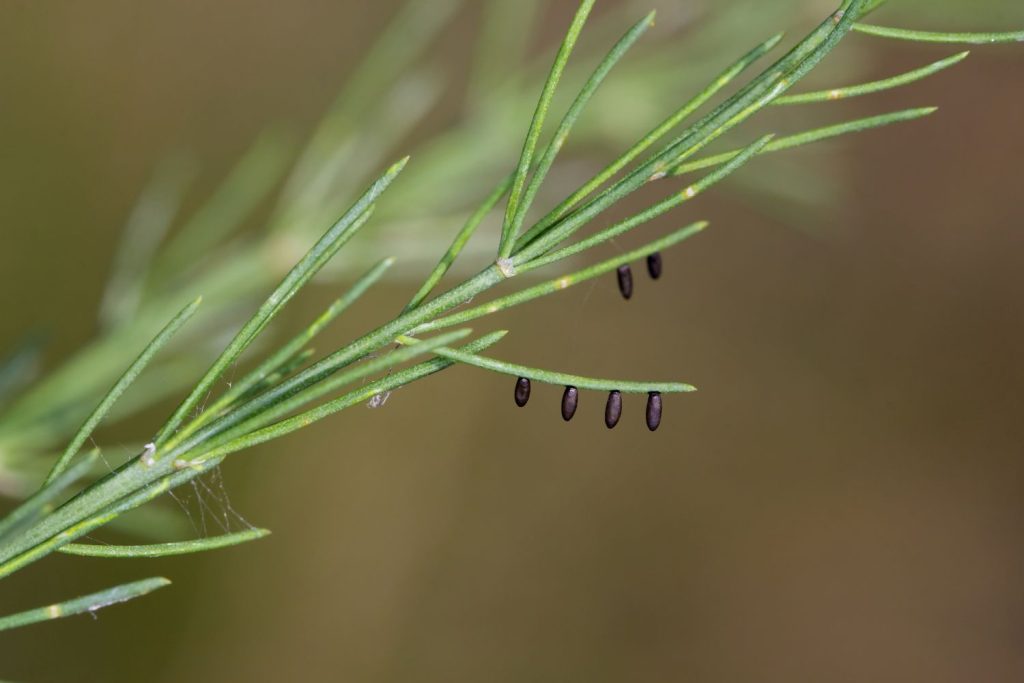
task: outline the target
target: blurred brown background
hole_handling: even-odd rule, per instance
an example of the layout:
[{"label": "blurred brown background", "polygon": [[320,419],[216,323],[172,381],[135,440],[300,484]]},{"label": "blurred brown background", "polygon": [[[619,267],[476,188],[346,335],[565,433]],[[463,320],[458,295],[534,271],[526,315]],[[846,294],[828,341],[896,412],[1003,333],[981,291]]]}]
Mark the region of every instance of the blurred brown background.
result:
[{"label": "blurred brown background", "polygon": [[[725,187],[660,224],[665,229],[708,216],[715,228],[666,256],[666,277],[656,285],[639,276],[637,297],[626,305],[609,279],[503,315],[495,324],[514,331],[494,355],[535,365],[609,376],[679,378],[701,387],[697,395],[667,398],[663,428],[653,436],[642,426],[642,399],[627,399],[623,424],[611,433],[601,425],[602,396],[584,394],[577,420],[566,426],[557,415],[558,390],[539,386],[527,410],[514,409],[509,379],[461,367],[396,393],[380,411],[357,409],[230,462],[223,472],[234,510],[276,533],[258,544],[159,562],[53,558],[3,583],[0,602],[28,606],[157,573],[175,580],[169,590],[99,614],[5,634],[0,643],[0,677],[30,681],[338,680],[355,681],[1018,681],[1024,679],[1024,559],[1022,514],[1024,349],[1021,180],[1024,52],[1016,46],[977,49],[963,66],[904,92],[841,104],[840,119],[917,104],[939,104],[938,116],[804,153],[842,168],[849,187],[842,202],[804,217],[798,230],[749,195]],[[203,161],[202,181],[210,187],[265,124],[284,121],[306,131],[329,104],[350,65],[397,2],[9,2],[0,9],[0,271],[4,290],[0,342],[7,346],[28,327],[52,330],[51,364],[87,341],[124,218],[153,166],[171,150],[190,149]],[[395,280],[343,322],[339,341],[401,306],[413,286]],[[953,50],[875,43],[878,76],[911,68]],[[459,43],[476,26],[472,2],[438,46],[458,79]],[[292,323],[307,319],[332,293],[323,287],[292,310]],[[160,419],[159,410],[124,431],[134,435]],[[831,4],[810,2],[799,26]],[[780,11],[764,34],[789,24]]]}]

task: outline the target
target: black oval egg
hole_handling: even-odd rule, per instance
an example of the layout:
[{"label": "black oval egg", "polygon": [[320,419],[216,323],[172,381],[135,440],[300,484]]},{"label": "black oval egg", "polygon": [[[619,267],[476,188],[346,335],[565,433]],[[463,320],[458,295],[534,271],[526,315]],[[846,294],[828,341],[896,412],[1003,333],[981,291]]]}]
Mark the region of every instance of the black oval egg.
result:
[{"label": "black oval egg", "polygon": [[568,386],[565,389],[562,400],[561,409],[562,418],[566,421],[570,421],[574,416],[578,406],[578,391],[576,387]]},{"label": "black oval egg", "polygon": [[646,423],[649,430],[653,432],[657,430],[660,425],[662,416],[662,401],[660,392],[649,392],[646,410]]},{"label": "black oval egg", "polygon": [[617,270],[617,277],[619,289],[624,299],[629,300],[633,294],[633,279],[631,269],[629,265],[622,265]]},{"label": "black oval egg", "polygon": [[605,423],[608,429],[614,428],[618,423],[621,417],[622,411],[622,397],[620,392],[616,390],[609,393],[608,399],[606,404],[605,417]]},{"label": "black oval egg", "polygon": [[647,267],[650,277],[655,280],[659,279],[661,277],[663,270],[663,264],[661,252],[654,252],[647,257]]},{"label": "black oval egg", "polygon": [[529,379],[524,377],[517,378],[514,394],[514,399],[517,406],[524,407],[527,403],[530,397],[531,391],[531,383]]}]

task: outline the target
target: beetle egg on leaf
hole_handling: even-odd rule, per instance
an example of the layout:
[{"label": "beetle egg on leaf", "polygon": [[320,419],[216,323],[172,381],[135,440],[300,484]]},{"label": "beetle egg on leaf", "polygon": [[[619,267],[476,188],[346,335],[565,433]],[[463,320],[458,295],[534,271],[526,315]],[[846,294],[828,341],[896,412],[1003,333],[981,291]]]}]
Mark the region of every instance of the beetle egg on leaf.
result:
[{"label": "beetle egg on leaf", "polygon": [[567,386],[562,397],[561,412],[563,419],[568,422],[573,418],[578,406],[578,388],[571,386]]},{"label": "beetle egg on leaf", "polygon": [[618,423],[621,417],[622,409],[622,397],[621,392],[615,390],[610,392],[607,400],[605,414],[605,424],[610,429],[614,428]]},{"label": "beetle egg on leaf", "polygon": [[649,430],[653,432],[657,430],[660,425],[662,414],[662,400],[660,392],[649,392],[646,410],[646,423]]},{"label": "beetle egg on leaf", "polygon": [[624,299],[629,300],[633,294],[633,279],[630,266],[628,264],[620,266],[617,270],[617,277],[619,289]]},{"label": "beetle egg on leaf", "polygon": [[524,377],[519,377],[516,382],[514,394],[514,399],[517,406],[524,407],[527,403],[530,397],[531,391],[531,383],[529,379]]},{"label": "beetle egg on leaf", "polygon": [[663,270],[662,256],[660,252],[654,252],[647,257],[647,267],[650,277],[655,280],[659,279],[661,277]]}]

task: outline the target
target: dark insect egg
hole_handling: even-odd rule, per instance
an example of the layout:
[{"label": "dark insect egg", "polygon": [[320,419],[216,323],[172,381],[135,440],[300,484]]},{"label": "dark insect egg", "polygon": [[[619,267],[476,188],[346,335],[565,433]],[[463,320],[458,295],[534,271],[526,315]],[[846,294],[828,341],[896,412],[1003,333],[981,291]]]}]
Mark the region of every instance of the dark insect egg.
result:
[{"label": "dark insect egg", "polygon": [[650,277],[655,280],[659,279],[661,277],[663,270],[662,256],[660,252],[654,252],[647,257],[647,267]]},{"label": "dark insect egg", "polygon": [[531,383],[529,379],[524,377],[519,377],[516,382],[514,396],[516,405],[523,408],[527,403],[530,397],[531,391]]},{"label": "dark insect egg", "polygon": [[570,421],[574,416],[578,406],[578,388],[571,386],[566,386],[562,399],[561,410],[562,416],[565,421]]},{"label": "dark insect egg", "polygon": [[649,392],[646,410],[646,423],[649,430],[653,432],[657,430],[660,425],[662,416],[662,401],[660,392]]},{"label": "dark insect egg", "polygon": [[629,300],[633,294],[633,279],[631,270],[629,265],[622,265],[617,270],[617,276],[619,289],[624,299]]},{"label": "dark insect egg", "polygon": [[610,429],[614,428],[618,423],[621,417],[622,411],[622,396],[620,392],[616,390],[610,392],[607,400],[605,412],[605,424]]}]

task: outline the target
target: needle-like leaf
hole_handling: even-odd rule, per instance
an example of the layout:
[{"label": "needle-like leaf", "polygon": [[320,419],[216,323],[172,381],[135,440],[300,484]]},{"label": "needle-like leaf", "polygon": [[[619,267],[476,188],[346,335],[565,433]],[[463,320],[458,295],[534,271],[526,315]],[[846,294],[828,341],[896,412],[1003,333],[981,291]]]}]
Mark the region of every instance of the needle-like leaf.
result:
[{"label": "needle-like leaf", "polygon": [[168,578],[156,577],[126,584],[63,602],[0,618],[0,631],[21,627],[32,624],[85,613],[94,613],[101,609],[139,597],[170,584]]},{"label": "needle-like leaf", "polygon": [[[394,373],[382,379],[345,394],[318,407],[236,438],[199,455],[203,461],[209,458],[222,458],[228,454],[254,446],[298,430],[344,409],[364,402],[379,394],[395,390],[412,382],[443,370],[451,366],[453,361],[446,359],[433,359]],[[472,354],[485,349],[498,342],[507,332],[496,331],[466,345],[462,350]],[[424,349],[417,349],[425,353],[436,349],[427,348],[427,342],[423,342]]]},{"label": "needle-like leaf", "polygon": [[[526,215],[553,164],[555,159],[568,138],[573,127],[597,89],[618,62],[641,36],[653,25],[655,13],[651,12],[626,32],[600,63],[585,84],[567,112],[540,160],[513,217],[510,231],[514,240],[523,224]],[[509,253],[504,253],[501,257],[507,257]]]},{"label": "needle-like leaf", "polygon": [[858,85],[785,96],[776,99],[772,105],[789,105],[831,101],[850,98],[885,91],[909,84],[939,72],[960,62],[969,55],[969,51],[964,51],[915,70],[889,78]]},{"label": "needle-like leaf", "polygon": [[[730,175],[761,151],[772,139],[773,135],[766,135],[748,147],[740,154],[730,160],[729,164],[709,174],[697,182],[670,196],[651,207],[615,224],[591,237],[551,254],[550,257],[537,261],[542,265],[573,255],[626,233],[638,226],[653,219],[690,200]],[[515,258],[516,267],[528,268],[528,264],[537,259],[581,229],[585,223],[569,218],[562,224],[557,225],[518,253]]]},{"label": "needle-like leaf", "polygon": [[71,460],[111,409],[117,400],[145,368],[159,350],[168,343],[178,330],[194,315],[202,300],[197,299],[186,306],[157,334],[104,397],[77,432],[63,453],[52,468],[45,481],[44,486],[54,481],[67,467]]},{"label": "needle-like leaf", "polygon": [[[77,539],[109,523],[124,513],[146,503],[218,466],[223,458],[209,458],[200,463],[185,463],[180,467],[162,463],[163,468],[171,473],[127,487],[127,495],[114,478],[98,484],[94,490],[87,490],[27,532],[14,547],[0,547],[0,579],[44,557]],[[128,463],[123,469],[134,479],[140,471],[138,463]],[[113,495],[105,496],[107,489],[115,489]],[[65,512],[70,522],[59,518]],[[93,501],[107,501],[94,506]],[[63,529],[58,533],[52,532],[54,528]],[[84,515],[78,512],[83,509],[88,510]]]},{"label": "needle-like leaf", "polygon": [[533,158],[551,102],[567,63],[589,14],[593,8],[595,0],[582,0],[550,71],[529,127],[510,191],[498,254],[499,259],[507,258],[511,252],[515,236],[513,232],[515,220],[526,184],[527,177],[533,162]]},{"label": "needle-like leaf", "polygon": [[536,245],[544,242],[549,248],[553,233],[558,236],[554,243],[588,223],[613,205],[649,182],[661,178],[673,167],[765,107],[791,87],[819,63],[849,31],[854,19],[861,15],[865,0],[847,0],[841,8],[773,65],[701,120],[687,129],[660,151],[615,184],[526,244],[520,239],[516,252],[516,261],[527,261],[545,250]]},{"label": "needle-like leaf", "polygon": [[[797,134],[777,138],[764,147],[760,152],[762,154],[784,150],[849,134],[878,128],[900,122],[910,121],[927,116],[938,110],[934,107],[927,107],[904,110],[876,116],[868,117],[802,132]],[[736,150],[683,163],[671,171],[673,175],[680,175],[716,166],[734,159],[742,151]]]},{"label": "needle-like leaf", "polygon": [[408,157],[390,167],[335,224],[331,229],[327,231],[286,276],[253,317],[245,324],[161,430],[154,442],[158,449],[172,439],[179,440],[188,435],[189,431],[175,435],[185,418],[213,388],[214,384],[288,302],[325,264],[327,259],[352,237],[365,222],[367,213],[377,199],[403,170]]},{"label": "needle-like leaf", "polygon": [[1017,42],[1024,42],[1024,31],[999,32],[960,33],[919,31],[858,23],[854,25],[854,30],[866,34],[881,37],[908,41],[950,44],[991,44]]},{"label": "needle-like leaf", "polygon": [[779,33],[757,46],[727,68],[699,93],[649,132],[621,156],[606,167],[556,207],[521,236],[517,241],[517,246],[525,245],[565,216],[570,210],[617,174],[712,98],[755,62],[769,52],[781,41],[783,34]]},{"label": "needle-like leaf", "polygon": [[228,441],[265,426],[310,404],[318,399],[353,383],[379,373],[384,372],[413,358],[429,352],[434,348],[453,343],[471,334],[469,329],[450,332],[424,342],[422,347],[399,349],[391,353],[379,356],[337,373],[284,400],[278,402],[240,423],[218,432],[211,431],[207,440],[214,445]]},{"label": "needle-like leaf", "polygon": [[92,451],[73,466],[66,468],[36,493],[6,515],[0,522],[0,548],[2,548],[11,537],[34,523],[56,507],[56,502],[65,495],[70,487],[89,473],[98,459],[99,451]]},{"label": "needle-like leaf", "polygon": [[509,176],[501,182],[491,194],[470,217],[456,236],[448,250],[442,257],[437,265],[407,305],[403,312],[407,312],[416,308],[427,298],[454,263],[468,242],[487,216],[508,192],[513,182],[513,177]]},{"label": "needle-like leaf", "polygon": [[195,553],[237,545],[262,538],[270,534],[269,530],[256,528],[232,533],[187,541],[140,545],[107,545],[70,543],[60,548],[59,552],[70,555],[113,558],[155,558]]},{"label": "needle-like leaf", "polygon": [[394,263],[394,259],[389,257],[379,262],[364,275],[342,296],[333,302],[314,322],[284,345],[243,378],[233,383],[230,389],[190,425],[191,432],[214,418],[273,374],[280,371],[298,354],[302,353],[307,344],[353,304],[371,287],[379,280]]}]

